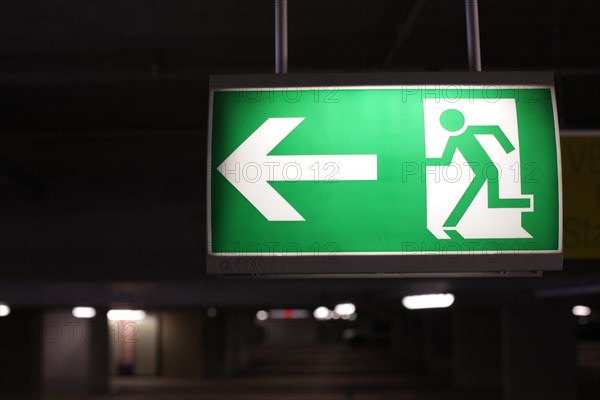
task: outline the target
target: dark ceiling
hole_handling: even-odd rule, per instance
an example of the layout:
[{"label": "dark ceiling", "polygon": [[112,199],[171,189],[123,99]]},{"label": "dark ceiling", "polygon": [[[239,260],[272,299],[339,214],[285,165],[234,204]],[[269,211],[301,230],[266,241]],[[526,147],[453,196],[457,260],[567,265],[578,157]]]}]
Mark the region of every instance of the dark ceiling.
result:
[{"label": "dark ceiling", "polygon": [[[2,91],[3,131],[125,130],[132,129],[188,129],[201,130],[205,128],[207,78],[209,74],[272,72],[274,67],[274,0],[80,0],[2,0],[0,4],[0,87]],[[301,1],[289,0],[289,52],[290,72],[356,71],[442,71],[467,69],[464,2],[459,0],[309,0]],[[551,1],[486,0],[479,5],[483,70],[551,70],[556,74],[562,128],[588,128],[600,125],[595,94],[600,90],[600,4],[597,0]]]},{"label": "dark ceiling", "polygon": [[[0,281],[6,298],[38,286],[11,286],[8,282],[103,280],[143,280],[148,281],[204,279],[205,152],[208,74],[273,72],[274,57],[274,1],[219,0],[1,0],[0,9]],[[289,72],[358,71],[454,71],[467,69],[464,2],[457,0],[289,0]],[[547,70],[555,72],[561,128],[600,128],[598,93],[600,89],[600,4],[597,0],[557,1],[486,0],[479,4],[483,70]],[[52,294],[40,294],[40,299],[51,302]],[[170,289],[173,295],[195,289]]]}]

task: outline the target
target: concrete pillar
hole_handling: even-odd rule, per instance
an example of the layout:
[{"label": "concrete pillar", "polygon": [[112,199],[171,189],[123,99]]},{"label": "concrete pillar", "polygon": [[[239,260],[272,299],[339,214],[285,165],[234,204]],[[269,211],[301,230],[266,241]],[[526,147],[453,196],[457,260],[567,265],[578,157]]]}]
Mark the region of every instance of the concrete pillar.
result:
[{"label": "concrete pillar", "polygon": [[392,340],[393,346],[407,363],[418,369],[425,369],[425,329],[424,316],[422,312],[416,311],[410,311],[401,313],[399,317],[399,322],[396,323],[396,328],[392,331],[396,333]]},{"label": "concrete pillar", "polygon": [[107,341],[108,331],[105,312],[98,312],[95,318],[87,319],[79,319],[72,316],[70,310],[45,311],[43,318],[41,341],[42,362],[41,363],[42,387],[44,395],[61,396],[80,396],[106,392],[108,384],[108,348]]},{"label": "concrete pillar", "polygon": [[203,334],[202,337],[202,363],[204,367],[201,374],[205,377],[218,377],[223,376],[224,365],[225,331],[225,321],[224,310],[218,309],[211,308],[202,317]]},{"label": "concrete pillar", "polygon": [[225,316],[224,321],[224,332],[223,363],[223,374],[226,376],[233,376],[237,368],[236,361],[236,357],[238,353],[239,337],[241,333],[240,333],[238,324],[234,314],[232,311],[228,311]]},{"label": "concrete pillar", "polygon": [[450,371],[452,367],[452,356],[453,350],[452,346],[453,334],[453,327],[452,312],[443,308],[442,310],[430,310],[424,313],[424,361],[426,368],[430,371]]},{"label": "concrete pillar", "polygon": [[502,319],[504,364],[503,392],[505,400],[537,399],[554,400],[571,400],[577,398],[576,375],[576,331],[569,308],[556,305],[528,305],[503,309]]},{"label": "concrete pillar", "polygon": [[109,335],[106,316],[108,310],[104,308],[97,308],[97,313],[95,317],[87,320],[83,320],[83,324],[88,323],[87,332],[85,334],[90,343],[90,390],[92,394],[104,394],[108,392],[109,385],[110,369],[109,361],[110,357],[109,352]]},{"label": "concrete pillar", "polygon": [[198,377],[202,375],[202,357],[201,316],[196,312],[164,312],[161,317],[161,350],[162,376],[169,377]]},{"label": "concrete pillar", "polygon": [[243,371],[248,367],[251,361],[253,354],[253,342],[252,340],[254,332],[254,316],[247,312],[239,312],[238,317],[240,328],[240,333],[237,338],[238,342],[237,365],[237,371]]},{"label": "concrete pillar", "polygon": [[[157,376],[162,367],[159,363],[162,362],[160,354],[160,339],[161,335],[160,330],[160,314],[148,312],[142,321],[136,321],[139,327],[136,337],[135,347],[134,370],[135,376]],[[199,344],[199,339],[195,338],[195,347],[198,348]],[[196,314],[196,320],[199,318]]]},{"label": "concrete pillar", "polygon": [[236,374],[246,368],[250,362],[251,356],[251,336],[253,332],[252,326],[253,320],[247,312],[236,310],[230,310],[226,312],[224,320],[224,341],[223,354],[224,358],[223,365],[223,372],[225,376],[231,376]]},{"label": "concrete pillar", "polygon": [[501,319],[502,314],[500,308],[482,308],[478,309],[466,308],[459,308],[454,310],[453,317],[454,340],[453,375],[454,385],[459,388],[492,388],[500,390],[502,382],[502,336]]},{"label": "concrete pillar", "polygon": [[206,366],[203,375],[207,377],[232,376],[245,369],[250,363],[253,355],[255,330],[254,325],[254,314],[246,311],[219,309],[216,315],[204,317],[204,345],[203,362]]},{"label": "concrete pillar", "polygon": [[14,308],[9,316],[0,318],[0,392],[4,394],[19,394],[35,396],[39,394],[41,385],[41,347],[42,315],[41,311]]}]

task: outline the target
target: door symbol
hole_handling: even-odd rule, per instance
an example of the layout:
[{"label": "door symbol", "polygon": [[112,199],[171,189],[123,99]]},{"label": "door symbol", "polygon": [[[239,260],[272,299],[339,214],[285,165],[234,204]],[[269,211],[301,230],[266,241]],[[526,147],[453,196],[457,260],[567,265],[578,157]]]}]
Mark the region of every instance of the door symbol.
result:
[{"label": "door symbol", "polygon": [[459,100],[451,103],[427,98],[424,103],[426,156],[427,224],[428,230],[439,239],[461,237],[470,239],[503,238],[531,238],[530,234],[522,228],[521,216],[523,212],[533,212],[533,195],[521,194],[520,157],[516,105],[514,99],[501,99],[491,102],[485,99]]}]

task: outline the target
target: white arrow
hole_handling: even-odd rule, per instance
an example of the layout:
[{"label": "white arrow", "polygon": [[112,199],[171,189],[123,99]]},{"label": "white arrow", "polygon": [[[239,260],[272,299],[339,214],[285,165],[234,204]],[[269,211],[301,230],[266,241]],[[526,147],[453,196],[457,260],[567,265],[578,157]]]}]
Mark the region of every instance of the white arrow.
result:
[{"label": "white arrow", "polygon": [[268,155],[284,138],[302,122],[305,118],[269,118],[244,141],[217,169],[268,221],[304,221],[304,218],[267,182],[274,181],[319,181],[330,180],[334,181],[355,180],[377,180],[377,155],[306,155],[272,156]]}]

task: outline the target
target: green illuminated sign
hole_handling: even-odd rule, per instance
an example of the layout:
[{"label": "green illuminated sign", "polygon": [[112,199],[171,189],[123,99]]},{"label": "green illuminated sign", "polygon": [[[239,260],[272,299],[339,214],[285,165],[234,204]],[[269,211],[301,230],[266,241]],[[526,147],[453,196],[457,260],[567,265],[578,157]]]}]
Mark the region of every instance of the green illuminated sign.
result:
[{"label": "green illuminated sign", "polygon": [[[230,257],[262,257],[326,255],[333,256],[372,256],[458,254],[561,254],[560,165],[552,84],[483,84],[477,83],[366,85],[287,85],[279,80],[277,84],[212,87],[209,156],[209,255],[221,259],[210,272],[236,272]],[[328,271],[332,268],[313,266],[310,272]],[[287,272],[302,272],[304,267],[291,267]],[[409,270],[419,272],[419,266],[407,264]],[[492,269],[510,269],[496,264]],[[332,271],[341,272],[339,263]],[[539,263],[532,269],[545,269]],[[260,273],[260,262],[253,267]],[[275,272],[266,267],[263,272]]]}]

